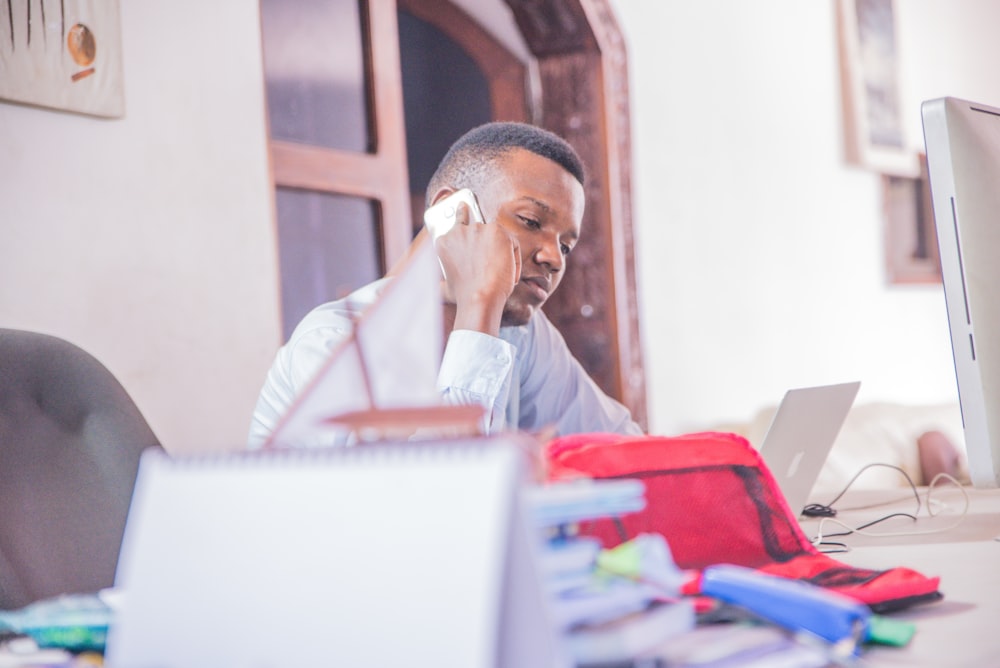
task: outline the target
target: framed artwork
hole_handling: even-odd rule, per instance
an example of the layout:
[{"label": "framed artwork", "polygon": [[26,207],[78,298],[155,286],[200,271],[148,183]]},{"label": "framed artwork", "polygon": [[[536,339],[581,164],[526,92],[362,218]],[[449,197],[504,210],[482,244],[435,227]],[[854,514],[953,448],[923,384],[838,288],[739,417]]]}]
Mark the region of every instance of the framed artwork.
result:
[{"label": "framed artwork", "polygon": [[902,114],[899,88],[895,22],[893,0],[837,0],[839,54],[845,127],[846,155],[848,162],[884,174],[914,178],[919,176],[919,153],[908,144]]},{"label": "framed artwork", "polygon": [[882,175],[883,197],[885,209],[885,240],[887,273],[889,282],[894,284],[941,283],[941,264],[925,157],[918,154],[919,174],[916,178],[888,175]]},{"label": "framed artwork", "polygon": [[124,115],[124,101],[119,0],[0,0],[0,100],[4,100],[105,117],[120,117]]}]

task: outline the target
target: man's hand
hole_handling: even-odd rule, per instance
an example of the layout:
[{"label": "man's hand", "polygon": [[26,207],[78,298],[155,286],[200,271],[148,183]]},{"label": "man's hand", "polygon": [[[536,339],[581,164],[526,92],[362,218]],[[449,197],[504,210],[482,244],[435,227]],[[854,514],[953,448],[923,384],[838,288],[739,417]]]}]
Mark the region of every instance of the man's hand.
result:
[{"label": "man's hand", "polygon": [[463,203],[458,209],[455,226],[435,242],[436,250],[446,274],[445,300],[456,305],[454,329],[466,329],[498,336],[504,305],[520,278],[521,266],[520,250],[517,241],[500,225],[493,223],[481,224],[469,222],[469,211]]}]

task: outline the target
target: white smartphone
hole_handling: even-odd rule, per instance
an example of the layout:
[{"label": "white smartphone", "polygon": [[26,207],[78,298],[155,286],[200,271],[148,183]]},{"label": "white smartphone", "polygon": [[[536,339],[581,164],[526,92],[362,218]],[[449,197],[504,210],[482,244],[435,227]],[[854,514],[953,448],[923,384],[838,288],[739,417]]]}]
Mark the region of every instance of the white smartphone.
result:
[{"label": "white smartphone", "polygon": [[470,222],[485,223],[485,218],[481,211],[475,194],[469,188],[462,188],[427,209],[424,215],[424,222],[432,237],[436,239],[449,231],[454,225],[456,221],[458,208],[460,203],[465,203],[468,207],[470,214]]}]

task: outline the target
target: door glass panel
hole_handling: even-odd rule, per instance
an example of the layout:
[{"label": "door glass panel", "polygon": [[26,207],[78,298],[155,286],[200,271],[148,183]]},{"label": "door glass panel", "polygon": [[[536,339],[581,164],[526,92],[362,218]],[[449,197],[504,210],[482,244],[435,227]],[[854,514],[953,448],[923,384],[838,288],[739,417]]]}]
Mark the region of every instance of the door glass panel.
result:
[{"label": "door glass panel", "polygon": [[370,97],[367,90],[363,16],[358,0],[261,0],[264,66],[271,139],[288,141],[358,152],[368,152],[372,144],[367,101]]},{"label": "door glass panel", "polygon": [[319,304],[342,297],[381,276],[383,272],[380,256],[376,204],[371,200],[348,196],[278,187],[276,191],[282,294],[283,329],[286,340],[303,316]]},{"label": "door glass panel", "polygon": [[[453,141],[469,129],[492,120],[489,82],[472,58],[446,34],[432,25],[400,9],[398,19],[408,163],[411,194],[421,198],[439,162]],[[441,105],[442,100],[456,102]]]}]

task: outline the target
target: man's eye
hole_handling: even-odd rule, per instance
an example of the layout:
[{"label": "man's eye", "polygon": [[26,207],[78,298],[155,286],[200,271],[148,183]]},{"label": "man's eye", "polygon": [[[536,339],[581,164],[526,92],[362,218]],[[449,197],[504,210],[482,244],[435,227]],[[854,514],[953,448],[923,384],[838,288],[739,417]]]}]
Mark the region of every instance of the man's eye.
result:
[{"label": "man's eye", "polygon": [[561,251],[564,256],[567,256],[572,252],[573,248],[565,244],[561,244]]},{"label": "man's eye", "polygon": [[520,216],[521,219],[529,229],[540,229],[541,225],[538,221],[533,219],[522,216]]}]

